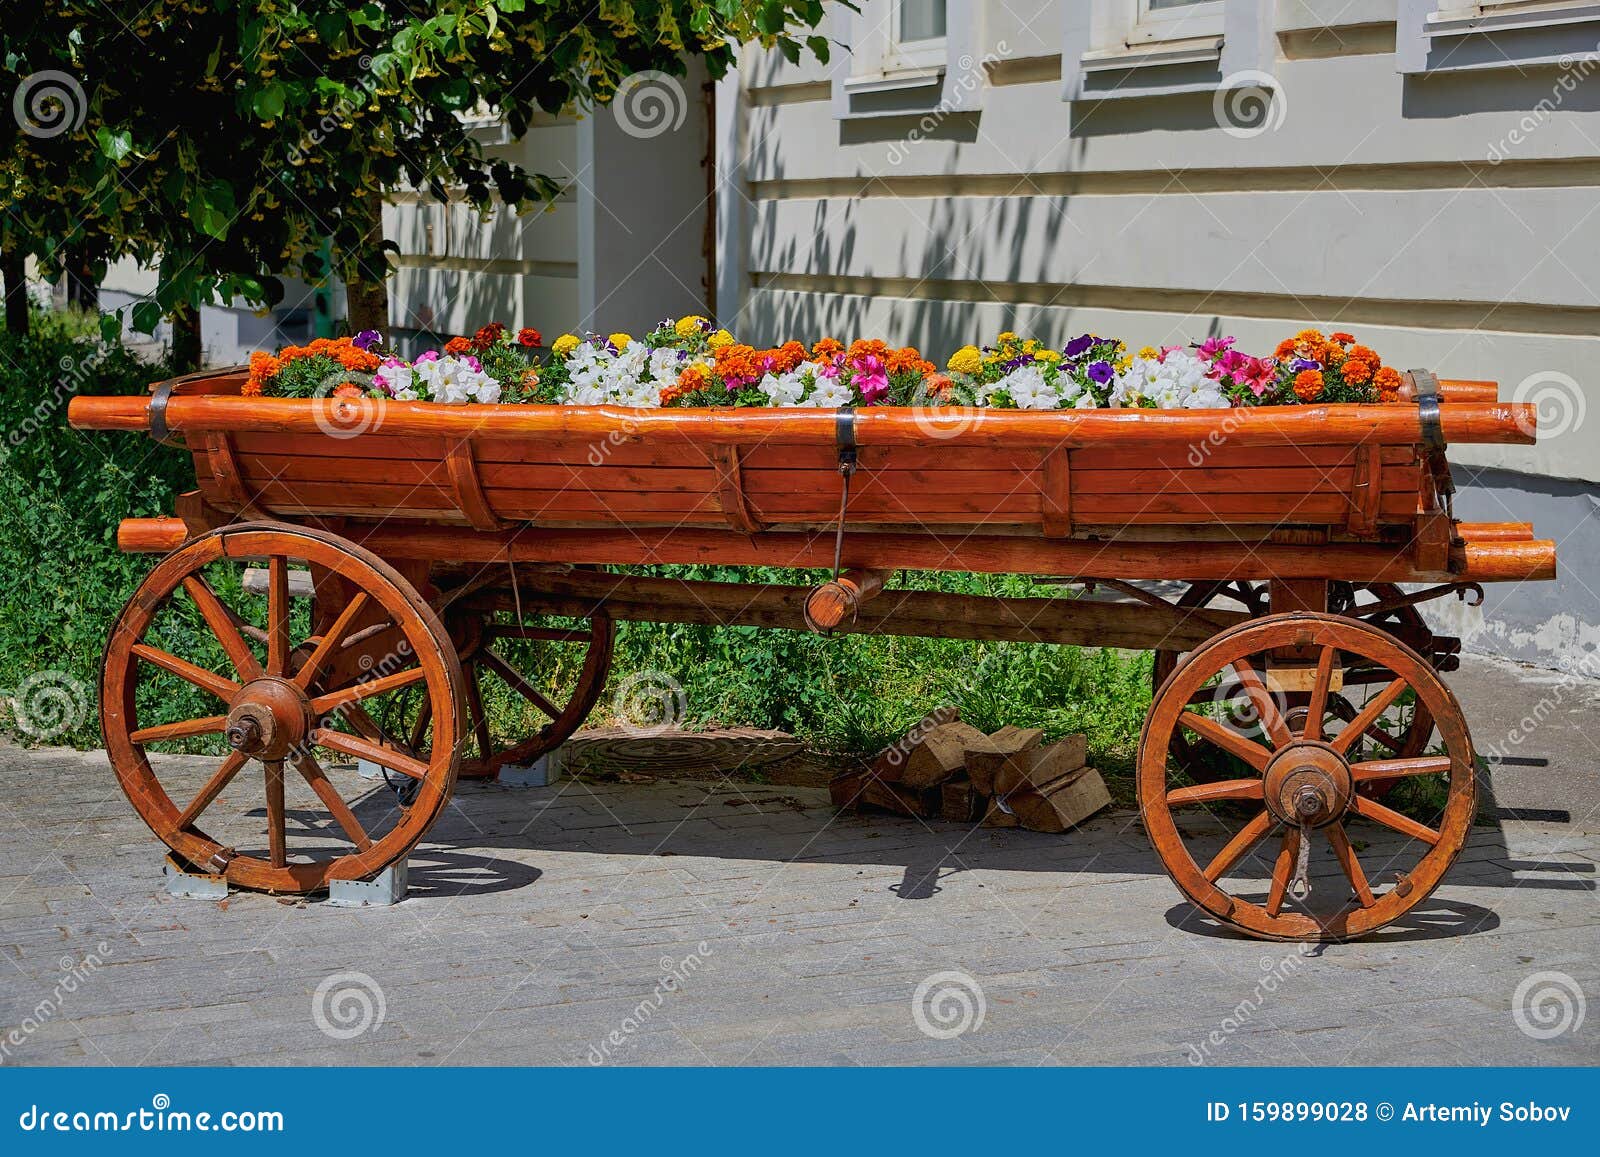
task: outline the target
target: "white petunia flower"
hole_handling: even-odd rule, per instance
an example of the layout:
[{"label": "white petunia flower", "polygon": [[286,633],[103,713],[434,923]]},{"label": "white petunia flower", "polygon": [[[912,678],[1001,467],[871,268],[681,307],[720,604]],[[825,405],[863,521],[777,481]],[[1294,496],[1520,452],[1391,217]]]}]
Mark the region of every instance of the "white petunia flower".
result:
[{"label": "white petunia flower", "polygon": [[804,392],[804,383],[799,373],[774,374],[768,371],[757,385],[773,404],[785,407],[792,407],[798,405]]}]

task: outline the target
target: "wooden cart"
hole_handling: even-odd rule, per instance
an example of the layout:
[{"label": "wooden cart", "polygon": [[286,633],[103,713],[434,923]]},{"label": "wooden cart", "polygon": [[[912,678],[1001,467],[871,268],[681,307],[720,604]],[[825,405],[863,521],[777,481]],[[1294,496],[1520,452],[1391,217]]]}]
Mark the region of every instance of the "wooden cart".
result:
[{"label": "wooden cart", "polygon": [[[103,735],[121,785],[142,817],[182,860],[250,888],[305,894],[336,878],[367,878],[409,853],[440,814],[458,778],[533,759],[573,734],[604,688],[616,620],[745,624],[1154,649],[1158,684],[1140,743],[1137,786],[1143,821],[1165,868],[1192,903],[1247,934],[1280,939],[1338,939],[1368,934],[1424,901],[1462,847],[1475,811],[1474,760],[1465,720],[1438,672],[1453,667],[1458,644],[1429,632],[1416,605],[1487,582],[1553,578],[1555,548],[1525,525],[1455,522],[1445,443],[1532,443],[1533,407],[1497,402],[1494,384],[1408,375],[1403,405],[1279,407],[1228,411],[654,410],[242,398],[240,371],[162,382],[150,397],[76,397],[69,416],[77,428],[139,431],[189,447],[200,487],[180,499],[177,517],[128,520],[119,531],[123,550],[167,553],[129,600],[107,642],[101,693]],[[1056,576],[1093,596],[1011,599],[896,590],[888,579],[900,568]],[[837,580],[820,589],[670,580],[610,568],[691,563],[833,569]],[[232,749],[202,784],[167,790],[178,761],[149,759],[166,744],[218,733]],[[484,680],[500,680],[545,720],[530,736],[497,739],[481,704]],[[1379,802],[1386,787],[1408,776],[1439,784],[1441,814],[1425,824]],[[1311,845],[1326,841],[1349,883],[1302,897]],[[1359,818],[1385,828],[1384,876],[1365,870],[1345,827]],[[383,768],[396,794],[337,786],[332,763],[355,758]],[[209,656],[170,651],[168,614],[210,629]],[[208,704],[191,719],[170,721],[174,689]],[[300,809],[285,805],[286,766],[314,793]],[[559,695],[537,664],[555,658],[569,676]],[[1189,807],[1213,815],[1196,836],[1178,824]],[[216,815],[225,801],[247,817],[227,833]]]}]

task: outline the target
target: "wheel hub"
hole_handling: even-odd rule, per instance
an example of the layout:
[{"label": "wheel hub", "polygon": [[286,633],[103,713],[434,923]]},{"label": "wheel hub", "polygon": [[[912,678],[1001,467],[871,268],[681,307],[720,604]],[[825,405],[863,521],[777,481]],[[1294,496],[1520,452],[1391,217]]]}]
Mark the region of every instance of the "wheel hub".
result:
[{"label": "wheel hub", "polygon": [[1279,750],[1268,764],[1264,777],[1264,797],[1267,808],[1280,822],[1296,826],[1322,827],[1340,819],[1348,810],[1354,790],[1354,781],[1347,761],[1327,744],[1301,740]]},{"label": "wheel hub", "polygon": [[229,745],[243,754],[263,760],[282,759],[292,747],[299,745],[310,730],[311,712],[309,700],[296,684],[281,678],[268,676],[246,683],[230,706],[224,733]]}]

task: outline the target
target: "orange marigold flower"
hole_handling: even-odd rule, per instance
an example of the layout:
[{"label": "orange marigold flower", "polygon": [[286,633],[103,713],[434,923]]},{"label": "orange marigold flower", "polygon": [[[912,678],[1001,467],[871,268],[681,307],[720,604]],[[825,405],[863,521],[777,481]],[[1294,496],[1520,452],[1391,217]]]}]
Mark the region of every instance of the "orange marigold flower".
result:
[{"label": "orange marigold flower", "polygon": [[1345,381],[1353,385],[1363,385],[1372,380],[1374,370],[1369,362],[1352,356],[1343,365],[1341,373]]},{"label": "orange marigold flower", "polygon": [[904,347],[899,349],[891,350],[885,360],[888,372],[900,372],[908,370],[918,370],[925,375],[934,371],[935,367],[921,357],[920,351],[913,347]]},{"label": "orange marigold flower", "polygon": [[1303,370],[1296,375],[1293,384],[1294,393],[1304,402],[1311,402],[1320,397],[1324,390],[1324,379],[1321,371],[1311,370]]},{"label": "orange marigold flower", "polygon": [[934,371],[930,371],[925,375],[924,384],[926,396],[932,399],[940,398],[948,394],[953,386],[953,379],[945,374]]},{"label": "orange marigold flower", "polygon": [[457,336],[450,339],[446,342],[444,349],[447,354],[456,355],[468,352],[472,347],[472,342],[465,337]]},{"label": "orange marigold flower", "polygon": [[360,398],[365,396],[364,388],[353,382],[347,381],[336,386],[332,392],[332,396],[339,398]]},{"label": "orange marigold flower", "polygon": [[1380,392],[1380,402],[1387,404],[1393,404],[1401,401],[1400,394],[1395,390],[1385,390]]},{"label": "orange marigold flower", "polygon": [[780,373],[787,373],[797,368],[806,358],[806,348],[800,341],[791,340],[776,348],[764,351],[761,360],[774,371]]},{"label": "orange marigold flower", "polygon": [[258,396],[264,392],[267,380],[276,375],[282,366],[279,359],[263,351],[256,351],[251,354],[249,365],[249,374],[240,392],[245,396]]},{"label": "orange marigold flower", "polygon": [[1275,356],[1279,359],[1285,359],[1294,356],[1296,352],[1296,342],[1294,338],[1286,339],[1279,343],[1275,350]]},{"label": "orange marigold flower", "polygon": [[812,354],[814,359],[820,361],[829,360],[844,350],[843,344],[832,338],[821,338],[812,346]]},{"label": "orange marigold flower", "polygon": [[348,345],[332,352],[343,368],[358,372],[370,372],[376,370],[381,363],[381,359],[376,355]]},{"label": "orange marigold flower", "polygon": [[1357,344],[1350,349],[1349,356],[1363,361],[1375,368],[1382,364],[1379,355],[1369,347]]},{"label": "orange marigold flower", "polygon": [[859,339],[852,342],[847,351],[847,359],[853,362],[864,357],[873,356],[886,361],[890,352],[885,341],[874,339]]},{"label": "orange marigold flower", "polygon": [[1350,345],[1354,343],[1355,339],[1353,335],[1342,332],[1336,332],[1329,335],[1328,340],[1343,345]]},{"label": "orange marigold flower", "polygon": [[538,330],[530,327],[525,327],[518,330],[516,337],[517,344],[533,349],[542,345],[542,336]]},{"label": "orange marigold flower", "polygon": [[1402,378],[1400,373],[1392,367],[1382,367],[1376,371],[1372,380],[1374,385],[1382,392],[1397,392],[1402,384]]},{"label": "orange marigold flower", "polygon": [[1321,350],[1321,361],[1326,365],[1339,366],[1345,362],[1348,356],[1347,351],[1337,344],[1330,342],[1324,344]]},{"label": "orange marigold flower", "polygon": [[1316,344],[1321,344],[1326,340],[1319,330],[1309,328],[1298,332],[1294,339],[1297,343]]},{"label": "orange marigold flower", "polygon": [[472,341],[473,346],[481,350],[485,349],[499,341],[506,331],[506,326],[498,322],[491,322],[477,330]]},{"label": "orange marigold flower", "polygon": [[706,371],[703,367],[696,365],[691,365],[682,370],[675,385],[666,389],[676,391],[674,397],[687,393],[696,392],[706,387],[708,379]]},{"label": "orange marigold flower", "polygon": [[715,354],[715,373],[727,383],[736,387],[749,384],[759,380],[765,371],[760,355],[749,345],[735,344],[719,348]]}]

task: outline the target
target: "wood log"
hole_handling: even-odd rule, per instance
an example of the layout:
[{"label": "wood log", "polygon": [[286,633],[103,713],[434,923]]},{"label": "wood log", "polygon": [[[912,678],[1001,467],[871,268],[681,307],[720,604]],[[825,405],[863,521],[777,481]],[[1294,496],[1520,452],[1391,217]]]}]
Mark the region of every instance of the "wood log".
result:
[{"label": "wood log", "polygon": [[[923,741],[927,735],[940,726],[958,719],[959,711],[952,705],[942,705],[926,715],[913,726],[902,739],[886,748],[875,757],[872,766],[873,775],[886,782],[898,782],[903,780],[910,757]],[[911,786],[931,786],[931,784],[914,784]]]},{"label": "wood log", "polygon": [[969,745],[986,741],[985,733],[957,719],[931,728],[905,759],[900,782],[909,787],[934,787],[942,784],[964,770]]},{"label": "wood log", "polygon": [[856,617],[862,604],[879,595],[893,572],[853,568],[841,572],[838,577],[812,590],[805,599],[804,612],[808,624],[819,630],[831,630]]},{"label": "wood log", "polygon": [[1087,757],[1086,738],[1082,733],[1076,733],[1065,737],[1056,743],[1031,748],[1004,760],[996,770],[993,779],[993,794],[999,797],[1007,797],[1018,788],[1026,785],[1037,786],[1054,781],[1085,766]]},{"label": "wood log", "polygon": [[1012,725],[1006,725],[988,736],[980,743],[976,741],[968,747],[966,765],[969,779],[980,793],[987,796],[995,796],[994,779],[1002,766],[1010,759],[1039,745],[1044,732],[1037,728],[1019,728]]},{"label": "wood log", "polygon": [[1092,768],[1081,768],[1040,787],[1025,786],[1015,791],[1005,800],[1020,825],[1030,830],[1048,833],[1060,833],[1078,824],[1112,803],[1111,796],[1099,772]]},{"label": "wood log", "polygon": [[896,783],[886,782],[874,776],[866,779],[859,793],[859,800],[862,805],[874,807],[896,814],[919,818],[930,818],[937,815],[942,805],[941,793],[937,788],[929,790],[908,788]]},{"label": "wood log", "polygon": [[1016,814],[1002,801],[995,799],[988,799],[986,804],[981,826],[988,828],[1016,828],[1020,826],[1020,821]]},{"label": "wood log", "polygon": [[[364,399],[340,399],[314,406],[303,399],[185,395],[171,397],[165,414],[169,428],[178,432],[250,431],[322,434],[328,424],[382,426],[376,437],[545,437],[624,443],[791,444],[834,445],[836,417],[831,413],[772,408],[640,409],[572,406],[437,405]],[[1104,409],[1052,411],[950,410],[965,421],[944,432],[945,449],[1115,444],[1131,452],[1143,447],[1296,445],[1372,442],[1397,446],[1421,441],[1417,408],[1397,405],[1298,405],[1203,411]],[[1533,403],[1445,403],[1440,406],[1443,435],[1449,443],[1533,444],[1538,417]],[[911,408],[869,407],[855,412],[858,445],[927,445],[924,413]],[[149,423],[147,399],[134,397],[78,396],[69,403],[68,418],[74,428],[144,430]]]},{"label": "wood log", "polygon": [[829,786],[830,800],[835,808],[842,811],[859,809],[862,791],[870,776],[865,771],[856,770],[838,773],[830,781]]},{"label": "wood log", "polygon": [[974,788],[968,780],[946,782],[940,787],[941,801],[940,817],[948,822],[969,823],[978,817],[986,801]]}]

